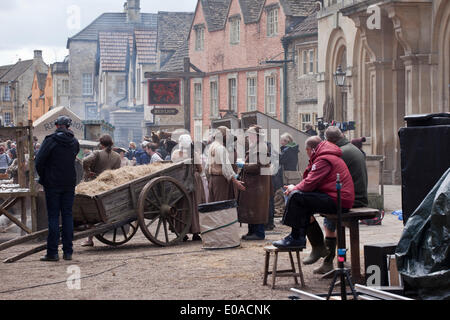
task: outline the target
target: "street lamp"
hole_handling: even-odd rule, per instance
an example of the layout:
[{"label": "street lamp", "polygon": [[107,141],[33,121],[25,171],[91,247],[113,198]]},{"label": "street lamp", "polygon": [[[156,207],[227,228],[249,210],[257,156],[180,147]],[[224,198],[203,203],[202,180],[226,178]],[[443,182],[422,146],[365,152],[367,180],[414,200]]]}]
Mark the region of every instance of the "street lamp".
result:
[{"label": "street lamp", "polygon": [[345,85],[346,79],[346,72],[343,71],[341,65],[339,65],[337,69],[335,75],[334,73],[334,78],[336,86],[343,88],[348,86]]}]

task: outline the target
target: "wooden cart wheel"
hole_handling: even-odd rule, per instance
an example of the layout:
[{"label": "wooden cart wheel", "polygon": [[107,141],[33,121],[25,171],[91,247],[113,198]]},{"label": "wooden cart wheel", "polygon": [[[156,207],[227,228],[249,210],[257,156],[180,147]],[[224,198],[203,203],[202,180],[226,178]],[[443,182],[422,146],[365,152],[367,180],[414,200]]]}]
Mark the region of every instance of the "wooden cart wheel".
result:
[{"label": "wooden cart wheel", "polygon": [[138,229],[138,223],[135,221],[124,225],[119,228],[114,229],[101,234],[95,235],[96,239],[105,244],[112,246],[118,246],[122,245],[126,243],[134,236]]},{"label": "wooden cart wheel", "polygon": [[142,231],[147,238],[153,243],[160,246],[169,246],[181,241],[190,230],[192,218],[192,205],[190,195],[186,190],[182,184],[172,177],[162,176],[151,180],[141,191],[138,201],[138,221]]}]

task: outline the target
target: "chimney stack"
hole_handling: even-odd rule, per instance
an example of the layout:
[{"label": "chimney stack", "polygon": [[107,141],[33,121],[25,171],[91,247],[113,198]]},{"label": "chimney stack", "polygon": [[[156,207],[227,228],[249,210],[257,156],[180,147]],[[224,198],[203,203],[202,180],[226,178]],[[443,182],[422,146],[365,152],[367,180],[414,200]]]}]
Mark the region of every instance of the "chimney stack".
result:
[{"label": "chimney stack", "polygon": [[34,50],[34,59],[42,59],[42,50]]},{"label": "chimney stack", "polygon": [[134,23],[140,23],[141,21],[140,4],[140,0],[127,0],[127,1],[124,5],[124,11],[127,15],[127,22]]}]

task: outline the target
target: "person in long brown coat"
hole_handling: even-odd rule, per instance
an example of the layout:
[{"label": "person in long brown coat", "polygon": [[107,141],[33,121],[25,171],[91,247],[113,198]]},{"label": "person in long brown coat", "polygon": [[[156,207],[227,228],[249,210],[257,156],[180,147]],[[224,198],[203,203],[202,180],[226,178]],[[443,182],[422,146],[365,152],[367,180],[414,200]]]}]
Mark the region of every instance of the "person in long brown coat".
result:
[{"label": "person in long brown coat", "polygon": [[268,148],[260,131],[261,127],[254,125],[247,130],[249,146],[246,156],[245,163],[238,163],[238,167],[242,170],[241,174],[246,190],[240,192],[239,198],[238,215],[239,223],[248,223],[248,234],[242,237],[243,240],[264,240],[265,236],[264,225],[267,224],[269,217],[269,206],[271,179],[270,173],[269,152]]},{"label": "person in long brown coat", "polygon": [[[99,175],[103,172],[107,170],[113,170],[121,168],[121,160],[120,155],[116,152],[112,150],[114,144],[111,136],[106,134],[102,136],[99,140],[101,150],[97,150],[91,153],[90,155],[83,159],[83,168],[85,172],[85,180],[87,181],[95,179]],[[94,246],[93,237],[91,235],[81,246]]]},{"label": "person in long brown coat", "polygon": [[209,194],[209,202],[215,202],[236,199],[235,197],[234,186],[238,190],[245,190],[244,184],[236,179],[236,173],[233,169],[232,164],[232,159],[230,159],[230,155],[226,147],[225,148],[227,139],[232,139],[231,134],[229,129],[223,126],[217,128],[214,140],[209,147],[207,163],[205,170],[208,176]]},{"label": "person in long brown coat", "polygon": [[[200,232],[201,232],[200,227],[199,218],[198,205],[206,202],[206,198],[202,179],[201,175],[203,171],[203,166],[202,168],[200,157],[194,153],[194,192],[192,204],[193,206],[193,214],[191,226],[190,231],[193,235],[192,237],[192,241],[201,241]],[[191,157],[191,151],[193,154],[192,142],[191,137],[186,134],[180,136],[179,141],[178,147],[172,151],[171,159],[174,163],[181,162]],[[183,240],[185,241],[189,240],[187,234]]]}]

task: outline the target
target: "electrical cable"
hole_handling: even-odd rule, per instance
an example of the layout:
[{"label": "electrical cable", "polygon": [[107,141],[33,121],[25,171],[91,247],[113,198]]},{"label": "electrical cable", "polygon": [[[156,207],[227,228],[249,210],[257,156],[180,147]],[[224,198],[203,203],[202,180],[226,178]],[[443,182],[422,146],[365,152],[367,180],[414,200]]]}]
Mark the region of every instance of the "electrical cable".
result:
[{"label": "electrical cable", "polygon": [[[131,260],[148,259],[152,257],[159,256],[171,255],[182,254],[194,253],[203,252],[203,250],[194,250],[196,251],[180,252],[169,252],[158,254],[150,255],[139,257],[132,257],[126,260],[122,264],[101,272],[82,277],[72,280],[80,280],[95,277],[111,271],[122,267],[128,264],[128,261]],[[0,291],[0,294],[3,294],[31,289],[48,286],[55,285],[67,282],[67,280],[62,280],[56,282],[40,284],[22,288],[12,289],[4,291]],[[108,260],[102,260],[102,262],[121,261],[118,259],[110,259]]]},{"label": "electrical cable", "polygon": [[[56,281],[58,282],[46,283],[32,286],[21,288],[7,290],[5,291],[1,291],[0,294],[2,294],[20,291],[42,287],[65,283],[67,282],[67,278],[66,280]],[[72,280],[76,281],[74,280],[80,280],[90,278],[106,273],[124,266],[127,265],[127,261],[122,264],[95,274],[93,274],[75,279]]]}]

